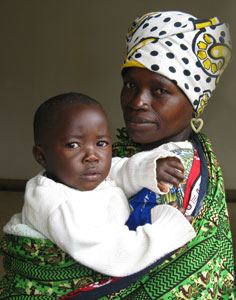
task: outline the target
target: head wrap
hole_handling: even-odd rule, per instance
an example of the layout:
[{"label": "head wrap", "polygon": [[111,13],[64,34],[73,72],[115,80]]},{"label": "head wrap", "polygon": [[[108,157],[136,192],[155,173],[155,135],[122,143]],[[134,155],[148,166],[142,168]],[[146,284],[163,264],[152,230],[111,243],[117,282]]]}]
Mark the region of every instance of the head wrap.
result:
[{"label": "head wrap", "polygon": [[131,67],[143,67],[160,74],[175,82],[185,94],[192,104],[197,116],[201,113],[208,101],[231,57],[231,45],[230,36],[227,24],[221,23],[216,17],[208,20],[199,19],[187,13],[175,11],[168,11],[164,12],[153,12],[146,14],[141,17],[136,19],[129,29],[127,35],[127,57],[122,68]]}]

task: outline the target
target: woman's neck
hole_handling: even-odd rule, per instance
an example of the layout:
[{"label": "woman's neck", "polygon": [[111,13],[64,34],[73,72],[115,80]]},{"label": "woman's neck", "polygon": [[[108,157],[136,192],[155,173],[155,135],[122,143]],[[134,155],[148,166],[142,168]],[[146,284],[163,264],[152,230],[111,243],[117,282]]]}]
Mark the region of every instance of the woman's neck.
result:
[{"label": "woman's neck", "polygon": [[140,144],[142,151],[151,150],[169,142],[178,142],[185,141],[190,139],[192,130],[190,126],[188,127],[180,133],[174,136],[172,136],[162,140],[153,142],[153,143],[144,144]]}]

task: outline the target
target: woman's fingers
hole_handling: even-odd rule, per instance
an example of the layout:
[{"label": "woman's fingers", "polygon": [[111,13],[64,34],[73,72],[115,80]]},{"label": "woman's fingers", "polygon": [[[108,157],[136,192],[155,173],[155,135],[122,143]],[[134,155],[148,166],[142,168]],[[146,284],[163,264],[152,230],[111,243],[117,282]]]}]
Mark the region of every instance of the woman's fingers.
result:
[{"label": "woman's fingers", "polygon": [[168,204],[176,208],[184,215],[185,215],[186,219],[188,220],[191,225],[194,219],[194,217],[190,215],[186,216],[185,214],[186,210],[184,207],[178,207],[177,202],[175,201],[171,202]]}]

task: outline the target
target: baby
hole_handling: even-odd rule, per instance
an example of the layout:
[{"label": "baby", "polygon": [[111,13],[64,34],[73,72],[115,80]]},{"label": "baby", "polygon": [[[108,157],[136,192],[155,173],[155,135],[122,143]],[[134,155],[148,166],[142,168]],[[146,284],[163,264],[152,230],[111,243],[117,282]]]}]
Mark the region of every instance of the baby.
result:
[{"label": "baby", "polygon": [[[107,117],[101,105],[93,99],[83,94],[70,93],[56,96],[43,103],[37,110],[34,120],[34,132],[35,144],[32,150],[36,160],[44,169],[39,175],[29,180],[26,187],[24,204],[22,212],[22,223],[39,232],[52,241],[79,262],[101,273],[113,276],[125,276],[139,271],[152,263],[159,258],[182,246],[195,237],[195,232],[190,223],[181,211],[170,205],[158,205],[151,210],[151,224],[147,224],[137,227],[136,231],[129,230],[125,223],[129,217],[130,211],[128,199],[144,187],[158,193],[164,188],[162,183],[159,190],[157,180],[171,184],[178,185],[182,178],[182,165],[176,154],[167,151],[155,150],[138,153],[130,158],[112,158],[112,145]],[[166,158],[168,168],[175,169],[172,176],[162,171],[160,176],[156,164],[157,160]]]}]

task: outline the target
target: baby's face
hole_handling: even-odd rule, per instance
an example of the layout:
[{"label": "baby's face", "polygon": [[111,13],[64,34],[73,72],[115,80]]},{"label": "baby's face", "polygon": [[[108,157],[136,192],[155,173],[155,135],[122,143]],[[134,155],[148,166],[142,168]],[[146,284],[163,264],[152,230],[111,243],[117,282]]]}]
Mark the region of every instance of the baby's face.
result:
[{"label": "baby's face", "polygon": [[92,190],[98,186],[107,176],[110,170],[112,153],[112,145],[107,117],[100,107],[94,104],[83,104],[73,103],[75,104],[59,107],[52,121],[52,125],[47,132],[42,145],[46,162],[46,167],[47,175],[54,180],[65,184],[73,188],[81,190]]}]

